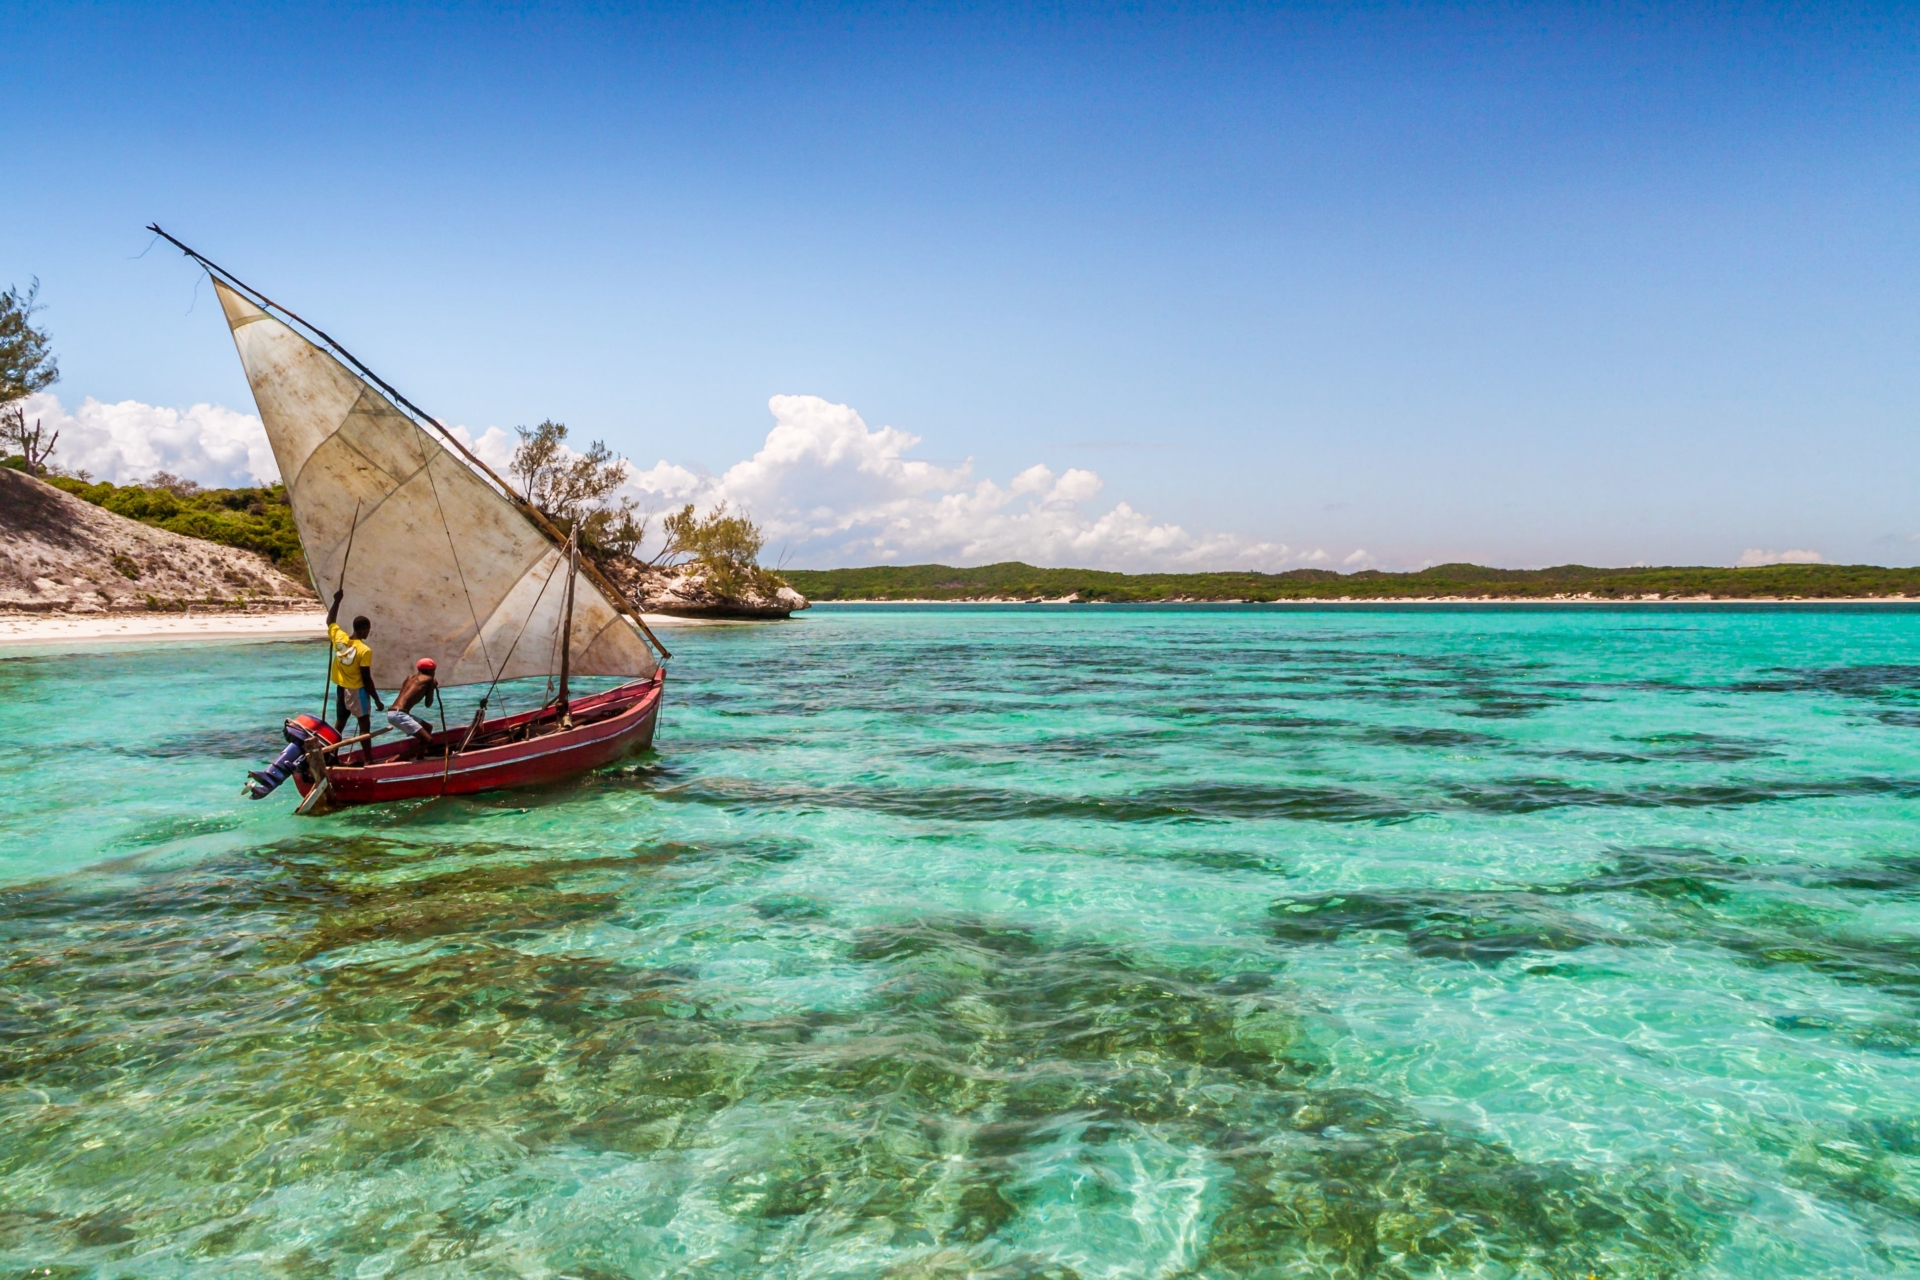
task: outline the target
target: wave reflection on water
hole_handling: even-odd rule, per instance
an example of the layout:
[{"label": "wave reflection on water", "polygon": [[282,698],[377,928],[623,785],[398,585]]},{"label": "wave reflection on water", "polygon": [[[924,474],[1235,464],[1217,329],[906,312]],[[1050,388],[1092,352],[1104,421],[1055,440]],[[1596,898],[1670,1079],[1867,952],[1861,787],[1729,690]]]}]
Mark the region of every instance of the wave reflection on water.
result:
[{"label": "wave reflection on water", "polygon": [[1910,612],[1325,614],[1260,611],[842,609],[789,626],[683,632],[658,750],[570,787],[305,820],[229,798],[260,724],[312,692],[307,648],[257,645],[0,661],[0,909],[0,1266],[70,1275],[1079,1276],[1868,1276],[1920,1271],[1920,738],[1906,721],[1918,616]]}]

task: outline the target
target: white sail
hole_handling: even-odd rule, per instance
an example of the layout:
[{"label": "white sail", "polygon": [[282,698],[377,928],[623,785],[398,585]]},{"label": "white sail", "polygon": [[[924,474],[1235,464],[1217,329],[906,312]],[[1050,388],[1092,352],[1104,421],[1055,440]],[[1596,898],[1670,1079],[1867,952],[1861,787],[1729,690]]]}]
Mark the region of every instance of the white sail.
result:
[{"label": "white sail", "polygon": [[[334,357],[217,280],[215,284],[284,482],[315,588],[329,601],[347,562],[342,625],[358,614],[370,618],[375,684],[391,690],[425,657],[435,659],[442,684],[457,685],[556,673],[566,592],[565,553],[477,473]],[[584,575],[577,580],[571,632],[571,671],[583,675],[649,676],[657,663],[638,631]]]}]

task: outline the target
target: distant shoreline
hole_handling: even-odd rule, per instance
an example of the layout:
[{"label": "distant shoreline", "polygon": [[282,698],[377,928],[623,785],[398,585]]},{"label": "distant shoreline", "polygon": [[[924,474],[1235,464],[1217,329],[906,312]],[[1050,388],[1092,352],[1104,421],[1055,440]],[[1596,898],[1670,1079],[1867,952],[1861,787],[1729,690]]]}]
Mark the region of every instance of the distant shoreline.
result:
[{"label": "distant shoreline", "polygon": [[1129,574],[1102,570],[1039,567],[1012,561],[980,566],[894,565],[828,570],[784,570],[783,576],[813,603],[953,602],[982,604],[1018,602],[1345,605],[1703,603],[1736,602],[1822,603],[1920,600],[1920,567],[1896,568],[1869,565],[1781,564],[1740,568],[1701,566],[1604,568],[1576,565],[1517,570],[1453,562],[1411,572],[1298,569],[1275,573],[1228,571]]},{"label": "distant shoreline", "polygon": [[1474,605],[1585,606],[1756,605],[1804,605],[1859,604],[1920,605],[1920,597],[1896,596],[1784,597],[1707,596],[1650,598],[1585,596],[1564,598],[1529,596],[1489,597],[1297,597],[1275,600],[1220,599],[1106,600],[993,598],[901,599],[842,599],[814,601],[812,607],[823,608],[846,605],[940,605],[963,606],[994,605],[1057,605],[1137,607],[1146,606],[1241,606],[1280,607]]}]

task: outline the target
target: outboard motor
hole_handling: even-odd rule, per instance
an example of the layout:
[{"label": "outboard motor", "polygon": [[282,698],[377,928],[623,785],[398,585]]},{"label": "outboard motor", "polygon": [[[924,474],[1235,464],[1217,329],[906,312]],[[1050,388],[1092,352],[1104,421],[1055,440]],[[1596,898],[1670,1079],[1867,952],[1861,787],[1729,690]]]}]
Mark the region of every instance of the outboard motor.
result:
[{"label": "outboard motor", "polygon": [[324,745],[332,745],[340,742],[340,734],[325,721],[311,715],[301,714],[284,722],[283,732],[288,744],[266,770],[248,772],[249,782],[243,793],[254,800],[264,798],[297,772],[303,773],[307,768],[305,757],[306,744],[313,739]]}]

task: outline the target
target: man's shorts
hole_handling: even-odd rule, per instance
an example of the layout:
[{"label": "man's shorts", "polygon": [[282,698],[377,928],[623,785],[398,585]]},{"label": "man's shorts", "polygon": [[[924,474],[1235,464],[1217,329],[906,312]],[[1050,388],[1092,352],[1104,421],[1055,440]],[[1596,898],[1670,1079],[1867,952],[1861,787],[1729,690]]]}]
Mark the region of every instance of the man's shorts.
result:
[{"label": "man's shorts", "polygon": [[397,710],[387,710],[386,717],[388,724],[395,729],[410,735],[430,734],[430,728],[418,719],[405,712]]},{"label": "man's shorts", "polygon": [[339,697],[344,700],[344,705],[348,714],[358,717],[366,717],[370,715],[370,701],[367,691],[363,688],[348,688],[341,686],[336,686],[339,690]]}]

